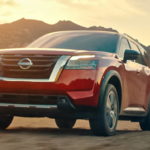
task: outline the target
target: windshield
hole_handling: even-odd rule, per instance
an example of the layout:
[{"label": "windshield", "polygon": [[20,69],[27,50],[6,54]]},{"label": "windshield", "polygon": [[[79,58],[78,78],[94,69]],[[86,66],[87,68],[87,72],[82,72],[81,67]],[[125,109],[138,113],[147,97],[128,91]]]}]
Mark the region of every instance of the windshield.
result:
[{"label": "windshield", "polygon": [[113,53],[116,52],[116,47],[118,39],[118,35],[114,33],[115,34],[110,33],[96,32],[79,32],[75,31],[73,32],[60,32],[49,34],[46,35],[38,39],[34,42],[29,45],[28,47],[37,48],[55,48],[70,49],[81,50],[98,51],[102,51],[109,52]]}]

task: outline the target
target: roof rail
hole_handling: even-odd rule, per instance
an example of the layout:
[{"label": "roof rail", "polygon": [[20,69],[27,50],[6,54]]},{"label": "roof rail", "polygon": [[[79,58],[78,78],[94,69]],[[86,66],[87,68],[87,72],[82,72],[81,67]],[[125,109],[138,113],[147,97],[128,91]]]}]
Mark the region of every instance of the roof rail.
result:
[{"label": "roof rail", "polygon": [[133,40],[139,44],[145,49],[146,49],[146,46],[139,42],[138,40],[133,38],[129,35],[125,33],[124,34],[124,35]]},{"label": "roof rail", "polygon": [[124,35],[137,42],[140,44],[142,44],[137,40],[139,39],[135,39],[129,35],[125,33],[124,34]]}]

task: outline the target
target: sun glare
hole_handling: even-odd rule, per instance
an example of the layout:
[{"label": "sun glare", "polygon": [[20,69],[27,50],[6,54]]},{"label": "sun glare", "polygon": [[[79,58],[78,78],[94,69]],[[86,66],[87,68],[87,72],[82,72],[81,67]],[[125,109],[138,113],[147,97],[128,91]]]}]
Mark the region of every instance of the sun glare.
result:
[{"label": "sun glare", "polygon": [[[61,20],[70,20],[79,24],[83,26],[92,26],[94,25],[107,27],[111,27],[122,32],[126,32],[137,37],[146,44],[149,44],[149,39],[147,38],[150,34],[149,25],[150,27],[150,21],[146,18],[149,18],[150,13],[149,9],[150,1],[140,2],[142,1],[132,0],[132,2],[128,0],[120,0],[119,2],[115,0],[92,0],[94,1],[88,0],[0,0],[0,16],[1,18],[0,23],[5,23],[14,21],[23,18],[41,20],[51,24],[53,24]],[[141,26],[146,32],[141,33]]]}]

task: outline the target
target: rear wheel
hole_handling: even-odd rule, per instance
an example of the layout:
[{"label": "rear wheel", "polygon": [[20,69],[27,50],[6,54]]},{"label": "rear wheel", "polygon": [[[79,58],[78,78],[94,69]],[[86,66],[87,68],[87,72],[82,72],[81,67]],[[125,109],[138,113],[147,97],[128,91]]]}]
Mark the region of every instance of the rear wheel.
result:
[{"label": "rear wheel", "polygon": [[0,130],[3,130],[7,128],[11,123],[13,119],[13,116],[7,115],[0,115]]},{"label": "rear wheel", "polygon": [[119,109],[118,94],[116,89],[112,84],[108,84],[104,93],[103,94],[102,99],[100,99],[100,102],[97,113],[95,117],[89,120],[91,129],[95,135],[99,135],[106,136],[114,135],[116,131],[116,128],[118,119]]},{"label": "rear wheel", "polygon": [[56,125],[61,129],[72,129],[76,122],[76,119],[55,119]]}]

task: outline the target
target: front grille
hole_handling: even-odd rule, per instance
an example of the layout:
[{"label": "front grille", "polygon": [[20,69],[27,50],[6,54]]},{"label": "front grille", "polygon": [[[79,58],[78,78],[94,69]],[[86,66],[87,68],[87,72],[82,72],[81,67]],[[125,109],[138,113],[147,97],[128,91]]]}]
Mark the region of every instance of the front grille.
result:
[{"label": "front grille", "polygon": [[47,104],[52,105],[56,105],[58,102],[59,97],[57,96],[50,96],[44,95],[46,96],[34,95],[12,95],[14,94],[7,95],[3,94],[5,95],[0,95],[0,103],[4,103],[19,104],[30,104],[45,105]]},{"label": "front grille", "polygon": [[[47,79],[49,78],[52,71],[56,63],[60,56],[52,55],[2,55],[1,58],[1,75],[2,77],[13,78],[18,78],[35,79]],[[30,68],[22,69],[18,64],[22,59],[26,59],[31,60],[32,64]]]}]

